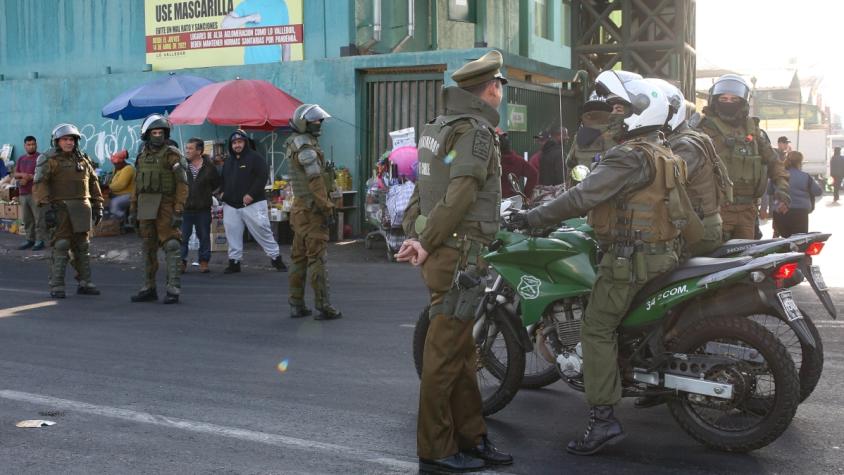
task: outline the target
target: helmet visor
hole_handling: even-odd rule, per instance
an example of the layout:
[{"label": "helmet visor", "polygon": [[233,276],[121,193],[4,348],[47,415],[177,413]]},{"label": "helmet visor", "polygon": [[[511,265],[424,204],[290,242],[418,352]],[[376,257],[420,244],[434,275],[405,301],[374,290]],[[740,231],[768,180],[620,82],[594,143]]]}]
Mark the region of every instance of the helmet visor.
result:
[{"label": "helmet visor", "polygon": [[80,133],[76,126],[72,124],[60,124],[53,129],[52,134],[52,138],[57,139],[68,135],[73,136],[77,138],[81,137]]},{"label": "helmet visor", "polygon": [[303,119],[307,122],[315,122],[326,119],[332,117],[318,105],[314,105],[305,111],[303,115]]},{"label": "helmet visor", "polygon": [[727,78],[717,81],[712,88],[711,95],[714,96],[725,94],[731,94],[739,97],[745,100],[748,100],[750,94],[750,90],[744,82],[738,79]]}]

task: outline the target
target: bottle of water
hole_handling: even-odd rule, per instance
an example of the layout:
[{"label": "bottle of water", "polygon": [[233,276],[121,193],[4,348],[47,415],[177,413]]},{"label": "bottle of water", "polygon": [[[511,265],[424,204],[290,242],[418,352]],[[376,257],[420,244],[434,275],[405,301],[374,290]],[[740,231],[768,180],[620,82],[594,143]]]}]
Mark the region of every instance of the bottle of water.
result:
[{"label": "bottle of water", "polygon": [[195,227],[194,226],[194,230],[188,243],[188,249],[194,251],[198,250],[200,245],[200,243],[198,239]]}]

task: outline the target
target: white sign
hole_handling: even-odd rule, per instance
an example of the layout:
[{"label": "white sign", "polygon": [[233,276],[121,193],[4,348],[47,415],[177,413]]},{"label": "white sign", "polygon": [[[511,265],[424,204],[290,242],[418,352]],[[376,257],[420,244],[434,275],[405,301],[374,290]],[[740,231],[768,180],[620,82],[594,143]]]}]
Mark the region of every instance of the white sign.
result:
[{"label": "white sign", "polygon": [[415,131],[413,127],[403,129],[390,132],[389,133],[392,140],[392,149],[394,150],[400,147],[407,146],[416,146]]}]

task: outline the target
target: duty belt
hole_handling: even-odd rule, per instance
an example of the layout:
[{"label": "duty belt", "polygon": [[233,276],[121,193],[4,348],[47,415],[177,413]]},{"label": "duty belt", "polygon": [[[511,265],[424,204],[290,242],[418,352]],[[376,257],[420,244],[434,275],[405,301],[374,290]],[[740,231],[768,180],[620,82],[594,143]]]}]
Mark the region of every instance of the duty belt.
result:
[{"label": "duty belt", "polygon": [[678,246],[675,239],[670,241],[657,242],[655,243],[641,242],[628,244],[612,243],[606,247],[606,252],[611,252],[618,256],[630,256],[635,253],[642,253],[652,255],[665,254],[669,252],[676,252]]},{"label": "duty belt", "polygon": [[756,198],[755,198],[751,196],[735,196],[732,203],[730,204],[736,205],[740,205],[755,204]]}]

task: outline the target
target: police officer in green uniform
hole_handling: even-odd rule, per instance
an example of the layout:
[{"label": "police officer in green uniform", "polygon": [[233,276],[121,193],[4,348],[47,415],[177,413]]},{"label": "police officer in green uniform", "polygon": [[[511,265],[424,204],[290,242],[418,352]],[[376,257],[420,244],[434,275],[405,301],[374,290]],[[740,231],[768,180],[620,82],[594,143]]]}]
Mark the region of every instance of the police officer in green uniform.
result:
[{"label": "police officer in green uniform", "polygon": [[733,185],[733,202],[723,204],[721,208],[724,239],[754,239],[758,214],[759,199],[764,195],[769,177],[775,188],[774,198],[777,209],[784,213],[790,203],[788,183],[788,173],[773,151],[766,133],[759,128],[759,118],[749,116],[749,101],[751,89],[742,77],[734,74],[728,74],[718,78],[709,91],[709,104],[703,109],[704,117],[696,127],[711,138],[718,156],[724,162]]},{"label": "police officer in green uniform", "polygon": [[[605,99],[592,94],[581,110],[581,123],[575,135],[575,139],[568,155],[566,163],[568,170],[574,171],[577,166],[584,166],[590,169],[600,160],[600,156],[616,144],[610,127],[612,107],[607,103]],[[569,176],[566,181],[572,186],[581,180],[575,180],[573,176]]]},{"label": "police officer in green uniform", "polygon": [[695,244],[686,247],[683,257],[692,257],[706,255],[718,248],[723,242],[722,220],[720,213],[720,206],[727,201],[732,192],[732,186],[725,166],[718,156],[711,140],[708,136],[691,128],[686,121],[687,109],[685,98],[679,88],[661,79],[648,79],[663,90],[669,101],[670,107],[669,119],[666,128],[668,143],[673,153],[686,162],[688,177],[687,192],[692,205],[704,228],[703,238]]},{"label": "police officer in green uniform", "polygon": [[409,237],[396,256],[398,261],[409,261],[422,267],[422,275],[430,294],[430,324],[425,342],[417,430],[417,448],[420,470],[459,472],[477,470],[487,465],[503,465],[512,463],[512,457],[497,450],[488,438],[477,382],[475,344],[472,336],[473,314],[485,287],[479,279],[484,267],[479,257],[498,229],[501,166],[498,139],[494,129],[499,121],[498,111],[506,79],[499,73],[504,60],[498,51],[493,50],[476,60],[468,63],[453,73],[452,78],[458,85],[442,89],[445,113],[424,126],[418,142],[419,160],[417,186],[406,210],[403,225]]},{"label": "police officer in green uniform", "polygon": [[189,191],[186,173],[187,164],[179,149],[169,143],[171,125],[165,116],[154,114],[145,119],[141,128],[141,135],[144,145],[135,163],[136,171],[135,189],[130,200],[130,222],[137,222],[136,229],[143,240],[144,268],[144,283],[139,292],[131,297],[131,302],[142,302],[157,301],[156,274],[158,267],[158,248],[162,248],[165,254],[166,274],[166,289],[165,304],[178,303],[180,293],[181,259],[180,255],[182,215]]},{"label": "police officer in green uniform", "polygon": [[342,318],[342,313],[330,304],[325,257],[330,225],[333,221],[334,205],[330,198],[330,193],[335,190],[335,181],[327,165],[318,141],[323,120],[332,117],[317,104],[303,104],[294,111],[290,124],[294,132],[284,144],[294,196],[294,203],[290,215],[290,223],[294,233],[289,272],[289,300],[291,317],[298,318],[312,315],[304,302],[305,284],[309,277],[314,293],[315,307],[319,313],[314,319],[320,320]]},{"label": "police officer in green uniform", "polygon": [[51,208],[47,213],[55,215],[55,230],[51,241],[52,251],[49,283],[51,298],[65,298],[65,279],[66,268],[72,251],[78,280],[77,294],[88,295],[99,295],[100,291],[91,282],[89,240],[92,218],[96,226],[103,217],[103,200],[93,164],[87,155],[79,150],[80,133],[75,125],[66,123],[56,126],[52,132],[52,148],[38,158],[34,178],[34,194],[39,205]]},{"label": "police officer in green uniform", "polygon": [[566,450],[577,455],[590,455],[622,439],[625,433],[613,413],[613,406],[621,399],[621,382],[617,361],[616,331],[637,292],[649,281],[677,266],[680,229],[693,212],[687,198],[682,202],[686,163],[675,157],[665,145],[660,131],[668,117],[668,103],[662,91],[642,79],[626,80],[613,71],[606,71],[597,76],[596,89],[602,95],[613,94],[617,99],[625,101],[629,114],[624,120],[626,132],[620,139],[622,143],[610,149],[591,173],[578,185],[550,202],[515,217],[516,223],[533,227],[555,225],[562,220],[587,213],[603,252],[590,302],[586,309],[581,332],[583,356],[583,376],[587,401],[591,407],[587,429],[581,437],[570,442]]}]

